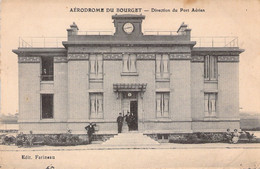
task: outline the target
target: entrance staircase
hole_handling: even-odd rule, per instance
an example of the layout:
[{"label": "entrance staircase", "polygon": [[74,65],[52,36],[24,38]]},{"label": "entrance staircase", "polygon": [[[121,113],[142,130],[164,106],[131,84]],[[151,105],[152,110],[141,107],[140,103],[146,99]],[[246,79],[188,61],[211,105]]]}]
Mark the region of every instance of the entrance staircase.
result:
[{"label": "entrance staircase", "polygon": [[102,145],[111,146],[152,146],[159,145],[159,143],[151,138],[145,135],[142,134],[144,133],[133,132],[130,132],[126,133],[120,133],[117,135],[111,138],[105,142],[102,143]]}]

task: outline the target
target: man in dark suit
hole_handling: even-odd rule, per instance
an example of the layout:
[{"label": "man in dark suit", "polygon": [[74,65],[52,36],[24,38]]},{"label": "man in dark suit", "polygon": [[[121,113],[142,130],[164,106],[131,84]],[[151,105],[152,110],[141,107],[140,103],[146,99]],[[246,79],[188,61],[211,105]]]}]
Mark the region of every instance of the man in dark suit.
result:
[{"label": "man in dark suit", "polygon": [[119,116],[117,117],[118,129],[118,133],[121,133],[122,131],[123,122],[124,118],[122,115],[122,113],[119,113]]},{"label": "man in dark suit", "polygon": [[91,144],[93,133],[95,132],[95,128],[93,127],[97,124],[90,123],[89,125],[84,128],[87,130],[89,144]]},{"label": "man in dark suit", "polygon": [[126,117],[126,121],[128,126],[128,131],[132,130],[131,129],[131,117],[129,112],[126,113],[128,114],[124,117]]}]

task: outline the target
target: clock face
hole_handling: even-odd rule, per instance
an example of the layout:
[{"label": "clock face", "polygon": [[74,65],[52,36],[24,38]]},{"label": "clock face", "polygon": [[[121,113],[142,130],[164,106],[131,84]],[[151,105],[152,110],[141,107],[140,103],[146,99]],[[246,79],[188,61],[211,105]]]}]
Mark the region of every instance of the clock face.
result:
[{"label": "clock face", "polygon": [[128,33],[126,34],[131,34],[133,32],[134,28],[133,24],[131,23],[125,23],[123,27],[124,32]]}]

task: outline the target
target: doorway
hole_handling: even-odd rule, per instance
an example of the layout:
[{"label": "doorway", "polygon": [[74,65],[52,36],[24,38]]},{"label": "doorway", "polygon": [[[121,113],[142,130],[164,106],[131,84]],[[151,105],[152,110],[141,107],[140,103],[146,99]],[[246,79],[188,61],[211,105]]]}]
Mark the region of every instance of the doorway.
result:
[{"label": "doorway", "polygon": [[122,107],[122,111],[123,115],[127,115],[128,111],[131,115],[132,113],[132,116],[130,116],[130,120],[131,119],[127,125],[126,119],[124,122],[123,127],[123,132],[134,131],[138,130],[138,93],[136,92],[122,92],[122,103],[121,101]]},{"label": "doorway", "polygon": [[132,126],[132,130],[138,130],[138,105],[137,101],[130,101],[130,114],[133,114],[133,118],[134,116]]}]

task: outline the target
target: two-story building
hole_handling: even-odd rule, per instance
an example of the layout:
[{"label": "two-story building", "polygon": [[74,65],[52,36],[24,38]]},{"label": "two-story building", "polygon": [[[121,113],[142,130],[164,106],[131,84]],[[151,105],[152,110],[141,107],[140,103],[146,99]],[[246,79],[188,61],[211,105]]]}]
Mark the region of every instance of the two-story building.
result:
[{"label": "two-story building", "polygon": [[120,112],[126,114],[129,110],[137,119],[135,129],[145,134],[154,133],[169,133],[216,132],[224,132],[227,128],[239,130],[239,55],[243,50],[236,47],[225,46],[221,47],[196,47],[199,42],[191,41],[191,30],[185,24],[181,25],[176,34],[171,33],[167,35],[145,35],[142,30],[142,22],[146,17],[142,15],[115,15],[111,17],[114,21],[115,31],[113,35],[81,35],[77,26],[74,22],[67,31],[67,41],[62,41],[63,47],[21,47],[12,51],[18,55],[19,75],[19,119],[20,131],[27,133],[31,130],[36,134],[45,134],[66,133],[69,128],[73,134],[86,134],[84,127],[90,122],[95,122],[98,126],[97,134],[117,134],[117,127],[116,118]]}]

